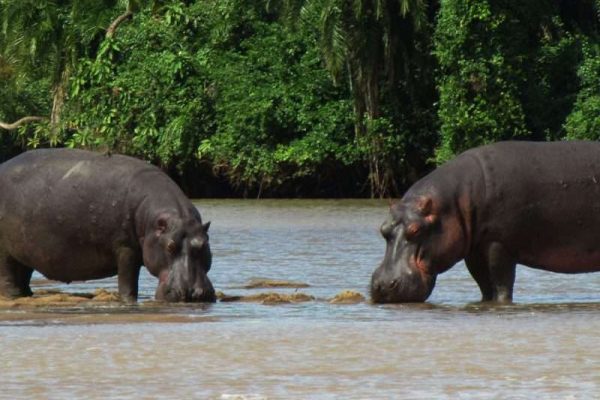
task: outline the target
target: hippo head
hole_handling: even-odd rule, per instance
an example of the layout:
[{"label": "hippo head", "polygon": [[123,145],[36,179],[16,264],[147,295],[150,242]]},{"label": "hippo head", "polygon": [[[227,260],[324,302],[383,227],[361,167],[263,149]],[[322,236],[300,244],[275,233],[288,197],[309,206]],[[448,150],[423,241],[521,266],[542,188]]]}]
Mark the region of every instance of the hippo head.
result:
[{"label": "hippo head", "polygon": [[153,221],[151,229],[142,240],[144,265],[153,275],[158,277],[159,281],[156,293],[156,299],[172,302],[214,302],[216,298],[213,286],[207,275],[211,267],[212,257],[209,244],[208,229],[211,223],[202,224],[200,218],[187,218],[183,219],[169,214],[161,214]]},{"label": "hippo head", "polygon": [[386,241],[386,252],[382,262],[372,275],[371,284],[371,296],[373,301],[379,303],[422,302],[428,298],[435,285],[437,274],[445,271],[461,258],[463,243],[459,219],[452,217],[453,213],[444,209],[430,195],[406,197],[390,207],[390,216],[381,227],[381,233]]}]

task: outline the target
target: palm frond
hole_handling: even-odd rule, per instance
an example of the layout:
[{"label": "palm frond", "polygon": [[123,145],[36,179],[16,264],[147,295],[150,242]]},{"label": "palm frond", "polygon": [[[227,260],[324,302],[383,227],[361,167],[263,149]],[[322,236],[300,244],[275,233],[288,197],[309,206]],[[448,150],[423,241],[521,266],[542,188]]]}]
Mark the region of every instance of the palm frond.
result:
[{"label": "palm frond", "polygon": [[342,24],[342,10],[334,2],[330,2],[327,6],[322,9],[321,18],[321,37],[324,59],[329,71],[336,82],[343,70],[348,48],[344,30]]},{"label": "palm frond", "polygon": [[420,28],[426,21],[427,17],[426,12],[427,8],[427,4],[425,0],[398,0],[400,16],[411,19],[416,29],[420,29]]}]

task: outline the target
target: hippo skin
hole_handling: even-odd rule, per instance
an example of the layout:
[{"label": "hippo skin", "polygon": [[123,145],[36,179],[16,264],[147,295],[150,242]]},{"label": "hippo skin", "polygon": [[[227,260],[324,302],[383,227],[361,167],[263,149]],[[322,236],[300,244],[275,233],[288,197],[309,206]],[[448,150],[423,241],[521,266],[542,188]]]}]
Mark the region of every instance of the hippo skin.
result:
[{"label": "hippo skin", "polygon": [[215,301],[215,293],[207,274],[211,265],[211,253],[207,235],[209,223],[203,224],[199,212],[173,181],[159,169],[143,161],[120,155],[108,155],[81,150],[63,149],[43,149],[26,152],[0,165],[0,295],[8,297],[32,296],[29,284],[34,269],[51,279],[66,282],[97,279],[118,275],[118,290],[122,299],[129,302],[137,301],[139,272],[142,264],[159,280],[156,295],[157,300],[174,301]]},{"label": "hippo skin", "polygon": [[566,141],[562,142],[501,142],[468,150],[435,170],[411,186],[400,201],[391,206],[390,216],[382,225],[381,232],[387,243],[384,259],[371,277],[371,294],[373,301],[381,303],[396,302],[421,302],[426,300],[434,288],[437,275],[444,272],[462,259],[481,290],[483,301],[512,302],[516,263],[534,268],[561,273],[580,273],[600,271],[600,142]]}]

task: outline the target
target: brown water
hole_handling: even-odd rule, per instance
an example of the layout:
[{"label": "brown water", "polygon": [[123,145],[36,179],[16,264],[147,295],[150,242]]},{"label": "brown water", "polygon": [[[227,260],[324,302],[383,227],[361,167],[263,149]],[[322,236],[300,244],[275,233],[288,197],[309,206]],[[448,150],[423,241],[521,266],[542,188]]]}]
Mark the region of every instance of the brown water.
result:
[{"label": "brown water", "polygon": [[[229,295],[246,295],[272,291],[291,294],[296,291],[313,296],[315,300],[300,303],[267,305],[241,302],[221,302],[211,305],[158,305],[150,301],[157,281],[146,273],[141,277],[141,303],[134,306],[108,304],[29,308],[18,307],[0,310],[0,399],[32,398],[37,399],[91,398],[145,399],[164,398],[236,399],[589,399],[600,397],[600,346],[596,345],[600,324],[600,274],[566,276],[519,267],[513,306],[492,307],[475,304],[480,292],[461,263],[440,277],[429,303],[421,305],[378,306],[363,302],[356,304],[332,304],[327,301],[347,288],[367,296],[369,276],[383,255],[384,243],[376,231],[388,212],[385,202],[362,201],[197,201],[204,217],[213,221],[210,237],[215,260],[210,275],[215,287]],[[41,281],[35,289],[59,289],[72,292],[92,292],[97,288],[116,290],[115,278],[66,286]],[[243,289],[244,284],[259,277],[309,283],[309,288]]]}]

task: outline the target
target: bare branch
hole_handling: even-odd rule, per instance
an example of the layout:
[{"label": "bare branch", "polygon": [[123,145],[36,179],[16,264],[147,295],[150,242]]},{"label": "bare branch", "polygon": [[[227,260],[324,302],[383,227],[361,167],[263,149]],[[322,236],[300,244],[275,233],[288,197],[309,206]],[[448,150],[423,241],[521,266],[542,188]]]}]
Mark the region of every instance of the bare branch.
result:
[{"label": "bare branch", "polygon": [[130,18],[134,15],[132,11],[128,9],[126,12],[120,15],[111,23],[106,32],[106,38],[111,38],[115,35],[116,30],[121,23]]},{"label": "bare branch", "polygon": [[7,130],[14,130],[21,126],[22,125],[33,122],[47,120],[47,118],[46,117],[34,116],[28,116],[20,119],[13,123],[5,123],[0,121],[0,128]]}]

